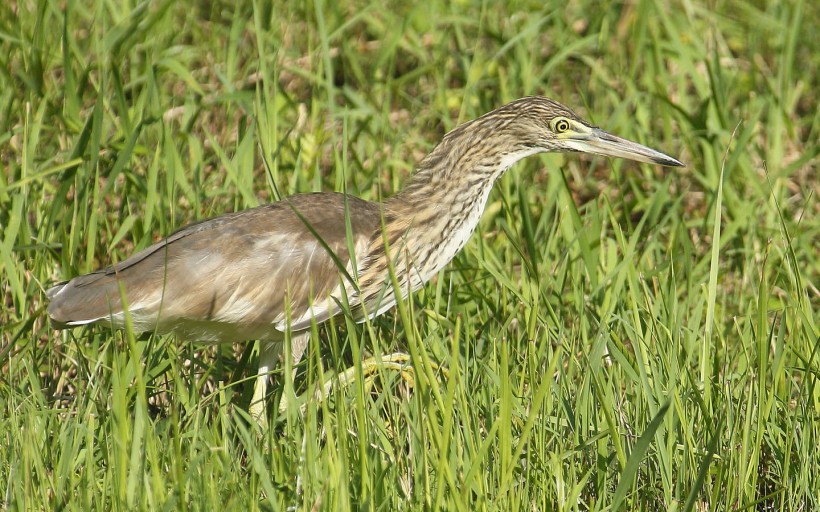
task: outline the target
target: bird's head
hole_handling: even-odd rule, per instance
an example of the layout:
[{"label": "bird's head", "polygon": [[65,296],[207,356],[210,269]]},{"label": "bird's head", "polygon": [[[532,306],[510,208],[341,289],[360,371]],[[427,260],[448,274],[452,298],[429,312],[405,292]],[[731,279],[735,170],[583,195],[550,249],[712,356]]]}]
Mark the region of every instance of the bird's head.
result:
[{"label": "bird's head", "polygon": [[564,105],[544,97],[527,97],[512,102],[469,123],[477,132],[500,139],[505,139],[505,146],[511,149],[513,153],[523,156],[541,152],[580,152],[628,159],[642,162],[667,166],[684,166],[679,160],[648,147],[611,134],[585,121]]}]

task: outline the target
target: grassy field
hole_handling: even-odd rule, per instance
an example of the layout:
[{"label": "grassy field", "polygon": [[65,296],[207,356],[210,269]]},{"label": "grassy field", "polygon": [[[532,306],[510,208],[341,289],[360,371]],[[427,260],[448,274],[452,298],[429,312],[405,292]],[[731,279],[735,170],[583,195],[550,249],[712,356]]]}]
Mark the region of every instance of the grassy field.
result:
[{"label": "grassy field", "polygon": [[[335,2],[136,2],[19,0],[0,7],[0,510],[753,510],[806,511],[820,509],[820,182],[818,178],[820,14],[812,1],[557,2]],[[253,345],[206,347],[164,336],[138,337],[97,327],[56,332],[46,319],[44,289],[57,282],[117,261],[193,221],[262,204],[296,192],[343,190],[374,201],[396,192],[445,131],[513,99],[542,93],[566,104],[608,131],[649,145],[687,162],[681,170],[575,155],[545,155],[518,164],[497,183],[478,231],[452,264],[420,292],[367,326],[340,320],[317,329],[292,385],[301,398],[261,433],[246,415],[256,357]],[[393,352],[410,353],[410,367],[364,375],[363,359]],[[308,399],[322,383],[351,367],[356,380],[322,399]]]}]

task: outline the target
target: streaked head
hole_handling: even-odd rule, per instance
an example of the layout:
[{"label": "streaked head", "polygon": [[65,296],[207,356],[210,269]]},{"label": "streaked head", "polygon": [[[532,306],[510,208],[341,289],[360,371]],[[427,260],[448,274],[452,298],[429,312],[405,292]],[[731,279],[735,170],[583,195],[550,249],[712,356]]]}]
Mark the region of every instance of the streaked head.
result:
[{"label": "streaked head", "polygon": [[580,152],[627,159],[648,163],[669,166],[684,166],[682,162],[670,156],[645,146],[611,134],[588,123],[564,105],[544,97],[527,97],[512,102],[477,119],[463,126],[463,129],[477,128],[479,132],[484,132],[484,136],[503,137],[515,152],[523,152],[529,154],[540,152]]}]

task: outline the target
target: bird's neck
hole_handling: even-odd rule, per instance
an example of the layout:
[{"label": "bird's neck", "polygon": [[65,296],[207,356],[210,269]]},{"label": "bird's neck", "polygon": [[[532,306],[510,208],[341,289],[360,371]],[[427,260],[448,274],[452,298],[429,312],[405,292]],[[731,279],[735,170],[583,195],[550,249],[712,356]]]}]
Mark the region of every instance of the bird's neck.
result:
[{"label": "bird's neck", "polygon": [[499,145],[488,144],[486,138],[473,138],[469,140],[455,140],[448,136],[420,163],[416,173],[405,188],[386,202],[385,212],[392,221],[388,230],[402,237],[407,256],[418,275],[413,281],[413,288],[417,288],[444,267],[463,247],[476,228],[487,203],[490,192],[496,180],[515,162],[539,151],[525,148],[512,152],[499,150]]}]

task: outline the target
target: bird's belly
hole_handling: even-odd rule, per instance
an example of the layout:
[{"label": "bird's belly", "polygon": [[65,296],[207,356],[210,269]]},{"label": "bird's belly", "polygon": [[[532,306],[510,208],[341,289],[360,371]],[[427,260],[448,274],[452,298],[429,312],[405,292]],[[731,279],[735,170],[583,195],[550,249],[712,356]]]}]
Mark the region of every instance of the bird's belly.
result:
[{"label": "bird's belly", "polygon": [[[209,319],[198,319],[183,317],[163,317],[157,318],[156,314],[148,313],[138,310],[130,310],[129,314],[131,318],[131,325],[134,332],[141,333],[174,334],[183,340],[209,344],[229,343],[242,341],[259,340],[275,341],[280,340],[284,337],[284,333],[274,323],[253,321],[224,321]],[[98,319],[94,322],[117,329],[126,329],[125,317],[123,313],[118,313],[110,316]]]},{"label": "bird's belly", "polygon": [[275,341],[283,339],[284,333],[271,324],[232,323],[204,320],[179,319],[171,324],[161,326],[161,332],[172,332],[182,339],[203,343],[213,344],[239,342],[239,341],[258,340]]}]

